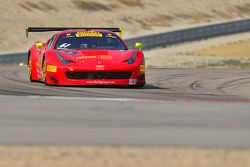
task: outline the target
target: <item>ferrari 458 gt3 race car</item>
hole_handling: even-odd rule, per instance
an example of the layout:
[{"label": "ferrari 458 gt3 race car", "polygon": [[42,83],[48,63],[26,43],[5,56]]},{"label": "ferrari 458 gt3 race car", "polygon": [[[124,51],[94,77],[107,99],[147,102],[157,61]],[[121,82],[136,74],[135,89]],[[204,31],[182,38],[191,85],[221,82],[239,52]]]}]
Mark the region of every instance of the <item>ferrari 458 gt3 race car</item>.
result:
[{"label": "ferrari 458 gt3 race car", "polygon": [[123,40],[115,33],[119,32],[121,36],[121,28],[50,28],[28,27],[26,30],[27,37],[29,32],[36,32],[59,31],[54,36],[45,43],[37,42],[28,50],[28,59],[29,75],[30,81],[41,81],[48,85],[121,85],[139,87],[143,87],[145,84],[145,64],[143,52],[141,51],[142,43],[135,43],[135,49],[129,49]]}]

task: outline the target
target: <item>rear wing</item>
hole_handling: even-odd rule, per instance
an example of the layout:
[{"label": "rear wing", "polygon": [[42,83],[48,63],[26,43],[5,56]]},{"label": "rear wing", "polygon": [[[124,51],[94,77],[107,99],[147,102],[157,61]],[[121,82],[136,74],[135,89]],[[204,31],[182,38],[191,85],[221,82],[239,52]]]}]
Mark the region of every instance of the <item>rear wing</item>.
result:
[{"label": "rear wing", "polygon": [[120,37],[122,37],[122,28],[106,28],[90,27],[30,27],[26,28],[26,37],[28,37],[30,31],[31,32],[45,32],[58,31],[71,30],[76,29],[93,30],[106,30],[119,33]]}]

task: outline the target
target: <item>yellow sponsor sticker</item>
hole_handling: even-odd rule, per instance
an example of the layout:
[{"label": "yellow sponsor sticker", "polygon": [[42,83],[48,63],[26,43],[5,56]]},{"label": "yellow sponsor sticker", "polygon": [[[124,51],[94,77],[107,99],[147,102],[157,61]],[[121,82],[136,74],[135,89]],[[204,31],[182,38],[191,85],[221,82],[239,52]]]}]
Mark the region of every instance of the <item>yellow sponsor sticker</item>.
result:
[{"label": "yellow sponsor sticker", "polygon": [[57,66],[47,65],[47,71],[50,72],[57,72]]},{"label": "yellow sponsor sticker", "polygon": [[100,59],[105,60],[112,60],[112,56],[106,55],[100,55]]},{"label": "yellow sponsor sticker", "polygon": [[78,32],[76,33],[76,37],[103,37],[102,33],[98,32],[87,31],[85,32]]},{"label": "yellow sponsor sticker", "polygon": [[95,59],[97,57],[95,56],[79,56],[75,58],[78,60],[85,59]]},{"label": "yellow sponsor sticker", "polygon": [[100,56],[80,56],[76,57],[77,60],[86,59],[96,59],[98,57],[99,59],[106,60],[111,60],[114,58],[112,56],[106,55],[98,55]]},{"label": "yellow sponsor sticker", "polygon": [[140,65],[140,70],[141,72],[145,72],[145,65]]}]

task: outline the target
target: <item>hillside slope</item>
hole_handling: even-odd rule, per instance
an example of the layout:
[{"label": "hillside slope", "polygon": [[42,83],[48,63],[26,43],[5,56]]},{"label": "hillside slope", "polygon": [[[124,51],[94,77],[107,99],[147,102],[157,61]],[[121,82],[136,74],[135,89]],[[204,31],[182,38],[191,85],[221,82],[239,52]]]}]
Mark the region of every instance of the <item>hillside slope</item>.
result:
[{"label": "hillside slope", "polygon": [[227,20],[238,18],[246,18],[250,16],[250,4],[249,0],[163,0],[154,1],[150,0],[71,0],[40,0],[36,1],[30,0],[14,0],[8,1],[4,0],[0,0],[1,5],[0,8],[0,34],[0,52],[13,51],[22,51],[27,50],[32,43],[38,40],[43,41],[52,34],[35,35],[33,33],[30,38],[26,39],[24,31],[27,26],[88,26],[107,27],[120,26],[124,28],[124,38],[129,37],[167,30],[168,28],[184,26],[190,24],[204,23],[209,22]]}]

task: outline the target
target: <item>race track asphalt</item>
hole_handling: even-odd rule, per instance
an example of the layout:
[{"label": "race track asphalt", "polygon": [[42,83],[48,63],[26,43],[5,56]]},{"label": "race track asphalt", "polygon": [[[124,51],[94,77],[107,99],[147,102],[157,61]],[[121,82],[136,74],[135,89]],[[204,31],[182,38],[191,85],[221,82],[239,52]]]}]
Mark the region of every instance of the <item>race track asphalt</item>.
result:
[{"label": "race track asphalt", "polygon": [[108,87],[62,87],[46,86],[41,83],[30,83],[27,76],[27,67],[0,66],[0,144],[36,144],[99,145],[110,145],[161,146],[183,146],[237,148],[250,148],[250,70],[198,69],[147,69],[147,85],[142,89],[135,89]]}]

